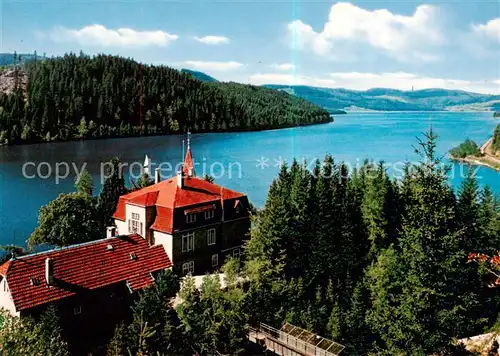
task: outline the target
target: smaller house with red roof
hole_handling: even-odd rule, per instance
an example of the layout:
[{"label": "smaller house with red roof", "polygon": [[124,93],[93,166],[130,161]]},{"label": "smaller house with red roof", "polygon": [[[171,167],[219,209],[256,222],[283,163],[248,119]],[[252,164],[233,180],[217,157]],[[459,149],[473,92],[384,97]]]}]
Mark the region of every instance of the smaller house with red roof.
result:
[{"label": "smaller house with red roof", "polygon": [[160,182],[158,168],[155,173],[155,184],[120,197],[114,216],[118,234],[138,233],[153,245],[163,245],[173,265],[173,271],[180,275],[192,274],[196,275],[217,270],[223,263],[227,256],[239,257],[244,239],[246,238],[250,227],[249,203],[246,195],[223,187],[195,176],[194,164],[188,139],[188,146],[182,169],[175,176]]},{"label": "smaller house with red roof", "polygon": [[[36,316],[41,314],[49,304],[56,304],[65,331],[81,338],[85,334],[104,328],[107,323],[112,331],[117,323],[130,312],[131,294],[153,284],[156,275],[172,266],[170,259],[162,246],[151,246],[141,235],[133,234],[128,236],[117,236],[28,255],[11,258],[0,267],[0,308],[5,309],[15,316]],[[95,338],[100,335],[86,335]]]}]

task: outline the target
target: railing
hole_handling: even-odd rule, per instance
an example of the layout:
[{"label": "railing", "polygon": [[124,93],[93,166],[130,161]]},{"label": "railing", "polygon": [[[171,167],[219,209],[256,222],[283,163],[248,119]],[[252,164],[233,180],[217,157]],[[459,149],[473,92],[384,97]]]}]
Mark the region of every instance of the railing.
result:
[{"label": "railing", "polygon": [[307,333],[307,339],[305,340],[298,338],[303,334],[298,335],[299,337],[293,336],[282,330],[278,330],[261,322],[259,326],[251,331],[255,330],[254,332],[261,334],[267,338],[273,339],[279,343],[296,351],[308,356],[310,355],[319,356],[334,356],[339,355],[344,348],[344,346],[305,331],[302,331]]}]

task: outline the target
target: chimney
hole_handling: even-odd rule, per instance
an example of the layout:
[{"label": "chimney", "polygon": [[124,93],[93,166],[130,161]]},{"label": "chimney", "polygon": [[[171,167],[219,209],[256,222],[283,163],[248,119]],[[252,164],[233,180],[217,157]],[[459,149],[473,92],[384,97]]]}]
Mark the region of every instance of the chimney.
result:
[{"label": "chimney", "polygon": [[45,261],[45,277],[47,285],[52,285],[54,284],[54,280],[53,261],[51,258],[46,258]]},{"label": "chimney", "polygon": [[111,226],[107,227],[107,236],[105,237],[110,238],[116,236],[116,227],[114,226]]},{"label": "chimney", "polygon": [[160,173],[160,168],[156,168],[155,171],[155,184],[160,182],[161,178]]},{"label": "chimney", "polygon": [[183,171],[182,166],[181,168],[177,173],[177,184],[178,188],[183,189],[184,183]]}]

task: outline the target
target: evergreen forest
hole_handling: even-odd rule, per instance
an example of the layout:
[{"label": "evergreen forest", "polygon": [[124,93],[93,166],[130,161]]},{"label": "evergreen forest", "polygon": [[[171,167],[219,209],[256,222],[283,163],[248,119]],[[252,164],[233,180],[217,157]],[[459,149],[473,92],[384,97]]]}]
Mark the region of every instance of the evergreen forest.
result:
[{"label": "evergreen forest", "polygon": [[[14,81],[12,90],[0,94],[0,144],[13,144],[35,142],[63,141],[75,139],[99,138],[181,133],[189,130],[196,132],[259,130],[332,122],[327,111],[305,100],[274,89],[234,83],[203,82],[186,73],[164,66],[143,65],[132,60],[115,56],[101,55],[91,57],[81,54],[68,54],[62,57],[28,61],[14,67]],[[23,86],[21,78],[27,74],[27,84]]]}]

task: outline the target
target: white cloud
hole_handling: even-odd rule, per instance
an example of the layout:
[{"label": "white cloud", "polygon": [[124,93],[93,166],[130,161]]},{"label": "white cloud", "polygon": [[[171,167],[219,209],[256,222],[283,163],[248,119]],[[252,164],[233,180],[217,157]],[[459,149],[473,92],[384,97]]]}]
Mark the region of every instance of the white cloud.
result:
[{"label": "white cloud", "polygon": [[278,70],[283,71],[288,71],[293,70],[297,67],[292,63],[283,63],[281,64],[272,64],[271,67]]},{"label": "white cloud", "polygon": [[416,59],[422,61],[433,61],[439,58],[434,50],[446,42],[442,29],[442,17],[438,7],[427,5],[419,5],[411,16],[406,16],[392,13],[385,9],[369,11],[349,3],[343,2],[338,2],[331,7],[328,20],[321,32],[316,32],[310,25],[303,23],[300,19],[288,24],[288,29],[292,36],[292,45],[296,45],[300,49],[308,50],[310,49],[319,55],[334,58],[342,57],[345,52],[357,49],[362,45],[368,45],[400,60]]},{"label": "white cloud", "polygon": [[215,45],[226,44],[230,42],[230,39],[226,37],[222,36],[218,36],[208,35],[210,36],[196,37],[198,36],[193,37],[196,41],[209,45]]},{"label": "white cloud", "polygon": [[258,73],[249,76],[248,81],[251,84],[257,85],[270,84],[297,85],[305,85],[319,87],[331,87],[336,86],[336,81],[332,79],[328,79],[309,76],[288,74],[278,73]]},{"label": "white cloud", "polygon": [[202,61],[190,60],[182,63],[182,64],[190,69],[195,69],[205,71],[222,71],[233,70],[238,69],[244,65],[238,62],[232,61],[223,62],[211,61]]},{"label": "white cloud", "polygon": [[295,75],[279,73],[256,74],[249,76],[249,82],[256,85],[269,84],[298,85],[307,85],[319,87],[334,88],[345,88],[355,90],[365,90],[373,88],[388,88],[404,90],[416,90],[433,88],[437,88],[461,90],[484,93],[500,94],[500,80],[482,81],[474,81],[455,79],[449,79],[423,76],[415,74],[403,72],[378,73],[362,72],[335,72],[321,76],[313,76]]},{"label": "white cloud", "polygon": [[496,18],[491,20],[484,24],[478,24],[472,25],[472,29],[474,33],[480,36],[500,42],[500,18]]},{"label": "white cloud", "polygon": [[105,47],[150,47],[148,46],[164,47],[168,45],[173,41],[179,39],[177,35],[168,33],[160,30],[152,31],[139,31],[128,28],[109,29],[102,25],[98,24],[94,24],[77,29],[70,29],[63,27],[54,28],[49,34],[50,38],[54,41],[59,42],[77,42],[82,45]]}]

